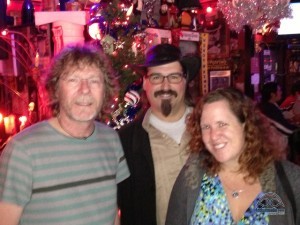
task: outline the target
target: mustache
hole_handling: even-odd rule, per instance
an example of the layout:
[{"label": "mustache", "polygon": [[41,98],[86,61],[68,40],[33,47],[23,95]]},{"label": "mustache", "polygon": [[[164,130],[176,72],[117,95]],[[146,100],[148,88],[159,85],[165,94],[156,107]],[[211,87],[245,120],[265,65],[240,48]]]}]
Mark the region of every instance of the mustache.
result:
[{"label": "mustache", "polygon": [[94,103],[94,101],[93,97],[89,96],[79,96],[75,101],[75,103],[80,104],[91,104],[93,101]]},{"label": "mustache", "polygon": [[163,90],[160,90],[154,93],[155,98],[156,97],[160,95],[168,94],[171,95],[175,95],[173,96],[177,97],[177,92],[176,92],[173,90],[165,90],[167,91]]}]

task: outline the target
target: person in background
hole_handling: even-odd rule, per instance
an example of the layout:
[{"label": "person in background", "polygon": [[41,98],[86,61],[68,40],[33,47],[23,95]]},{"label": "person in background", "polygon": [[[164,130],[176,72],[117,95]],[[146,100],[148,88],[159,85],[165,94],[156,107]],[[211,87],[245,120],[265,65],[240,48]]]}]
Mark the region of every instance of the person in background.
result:
[{"label": "person in background", "polygon": [[290,95],[280,104],[280,108],[283,112],[284,117],[288,120],[295,124],[300,123],[300,80],[298,80],[292,85],[291,90],[291,95]]},{"label": "person in background", "polygon": [[200,100],[188,120],[188,130],[192,137],[190,144],[191,155],[179,175],[174,186],[171,194],[167,216],[166,225],[228,224],[293,225],[300,223],[300,192],[299,188],[300,182],[300,167],[287,161],[277,161],[277,148],[273,142],[276,136],[269,134],[269,122],[261,113],[253,102],[241,92],[232,88],[221,88],[210,92]]},{"label": "person in background", "polygon": [[52,106],[54,116],[50,119],[39,122],[27,128],[13,137],[2,153],[0,161],[0,225],[23,224],[65,224],[83,224],[87,225],[91,224],[112,225],[117,217],[117,184],[129,176],[129,172],[120,141],[116,131],[103,124],[94,120],[98,117],[106,98],[111,96],[114,73],[109,62],[102,51],[87,45],[72,45],[65,48],[54,58],[46,82],[46,86]]},{"label": "person in background", "polygon": [[130,178],[119,184],[118,195],[118,201],[121,212],[121,225],[164,225],[169,198],[173,185],[178,174],[185,163],[188,156],[187,152],[188,144],[190,137],[186,132],[186,118],[193,109],[186,99],[188,82],[198,75],[200,67],[200,61],[199,57],[189,55],[182,58],[180,49],[170,44],[160,44],[153,47],[147,51],[144,65],[135,65],[133,68],[143,76],[143,87],[150,105],[150,107],[145,114],[119,131],[119,133],[131,175]]},{"label": "person in background", "polygon": [[269,82],[265,84],[264,84],[262,88],[261,95],[261,101],[259,104],[260,109],[262,113],[266,115],[273,125],[281,132],[286,135],[291,135],[293,132],[297,127],[289,122],[287,119],[285,119],[283,114],[278,105],[278,102],[281,100],[282,96],[282,92],[280,86],[275,82]]}]

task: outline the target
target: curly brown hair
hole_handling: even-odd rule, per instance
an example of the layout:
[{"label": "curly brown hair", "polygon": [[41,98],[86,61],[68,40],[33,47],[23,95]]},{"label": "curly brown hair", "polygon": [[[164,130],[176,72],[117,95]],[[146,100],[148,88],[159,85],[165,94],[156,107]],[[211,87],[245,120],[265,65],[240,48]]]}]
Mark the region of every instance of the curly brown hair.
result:
[{"label": "curly brown hair", "polygon": [[190,151],[196,153],[201,153],[203,161],[201,161],[202,165],[208,172],[211,175],[218,173],[220,169],[220,164],[209,152],[206,148],[202,139],[202,134],[200,124],[202,114],[203,106],[207,104],[223,100],[227,101],[233,114],[237,117],[238,121],[245,124],[244,128],[245,136],[245,149],[239,158],[240,170],[238,171],[248,174],[244,179],[256,179],[263,171],[266,166],[272,161],[278,157],[277,152],[273,143],[272,139],[277,137],[270,137],[269,134],[270,125],[268,121],[260,112],[252,100],[246,96],[239,90],[232,88],[220,88],[209,93],[198,102],[193,112],[188,119],[187,124],[187,129],[190,133],[192,137],[190,141]]},{"label": "curly brown hair", "polygon": [[[98,68],[102,71],[104,78],[105,95],[104,96],[104,104],[108,101],[105,101],[111,97],[117,85],[116,75],[112,67],[110,62],[104,52],[99,48],[95,46],[86,44],[67,45],[59,54],[54,57],[47,76],[45,82],[45,87],[48,92],[49,104],[52,110],[52,113],[55,117],[59,112],[59,100],[56,95],[56,93],[58,86],[58,82],[61,77],[68,73],[88,67],[94,66]],[[104,110],[106,106],[105,105],[101,108]]]}]

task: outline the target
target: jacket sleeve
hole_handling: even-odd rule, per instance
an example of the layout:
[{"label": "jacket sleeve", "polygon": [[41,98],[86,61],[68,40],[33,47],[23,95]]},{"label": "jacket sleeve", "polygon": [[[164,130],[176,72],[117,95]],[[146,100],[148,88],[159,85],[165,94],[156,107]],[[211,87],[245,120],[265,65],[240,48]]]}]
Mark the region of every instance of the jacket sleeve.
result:
[{"label": "jacket sleeve", "polygon": [[118,205],[120,212],[121,224],[124,225],[130,225],[133,223],[134,219],[134,207],[132,199],[133,199],[132,192],[132,176],[134,176],[134,172],[132,169],[132,157],[130,153],[130,147],[132,144],[132,140],[129,135],[132,132],[129,132],[127,128],[124,130],[120,130],[119,133],[120,138],[128,165],[131,175],[130,177],[123,181],[118,184],[118,189],[117,193]]},{"label": "jacket sleeve", "polygon": [[187,187],[185,179],[185,175],[186,165],[181,171],[178,177],[177,178],[172,190],[171,195],[169,202],[168,210],[166,220],[166,225],[187,225]]},{"label": "jacket sleeve", "polygon": [[295,218],[296,218],[295,224],[300,224],[300,182],[300,167],[297,165],[287,161],[284,161],[283,166],[286,174],[291,186],[294,197],[296,208],[296,214]]}]

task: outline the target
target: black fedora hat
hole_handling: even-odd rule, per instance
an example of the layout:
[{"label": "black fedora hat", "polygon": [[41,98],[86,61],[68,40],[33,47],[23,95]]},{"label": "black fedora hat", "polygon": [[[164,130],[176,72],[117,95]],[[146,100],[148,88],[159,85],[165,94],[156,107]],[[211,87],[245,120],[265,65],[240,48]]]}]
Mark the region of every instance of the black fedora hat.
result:
[{"label": "black fedora hat", "polygon": [[179,61],[183,67],[184,71],[185,71],[187,76],[187,80],[190,81],[194,79],[197,74],[198,76],[200,70],[201,62],[200,57],[196,55],[187,55],[182,57],[181,52],[179,48],[171,44],[159,44],[154,46],[147,51],[145,60],[144,64],[136,65],[131,65],[132,69],[138,73],[144,75],[145,75],[146,72],[148,67],[160,66],[161,65],[167,64],[172,62]]}]

